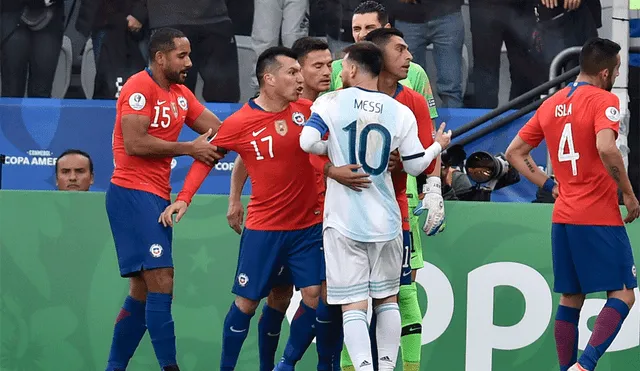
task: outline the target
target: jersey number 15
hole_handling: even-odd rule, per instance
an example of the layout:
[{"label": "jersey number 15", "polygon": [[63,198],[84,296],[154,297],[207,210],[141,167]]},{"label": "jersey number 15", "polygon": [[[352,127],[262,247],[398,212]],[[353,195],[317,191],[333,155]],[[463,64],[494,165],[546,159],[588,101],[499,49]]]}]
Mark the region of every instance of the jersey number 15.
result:
[{"label": "jersey number 15", "polygon": [[[365,126],[361,131],[358,139],[357,126],[357,122],[354,121],[342,129],[349,133],[349,160],[350,164],[361,164],[363,170],[367,173],[373,175],[378,175],[384,172],[387,167],[390,155],[391,135],[387,129],[382,125],[376,123],[372,123]],[[382,146],[380,156],[380,162],[378,166],[374,168],[367,163],[366,158],[370,131],[375,131],[379,133],[382,138]]]},{"label": "jersey number 15", "polygon": [[[572,127],[571,123],[566,123],[563,130],[560,140],[558,151],[558,162],[564,162],[571,161],[572,175],[576,177],[578,172],[577,165],[577,161],[580,157],[579,153],[575,152],[575,150],[572,132]],[[568,147],[568,152],[565,152],[565,147]]]}]

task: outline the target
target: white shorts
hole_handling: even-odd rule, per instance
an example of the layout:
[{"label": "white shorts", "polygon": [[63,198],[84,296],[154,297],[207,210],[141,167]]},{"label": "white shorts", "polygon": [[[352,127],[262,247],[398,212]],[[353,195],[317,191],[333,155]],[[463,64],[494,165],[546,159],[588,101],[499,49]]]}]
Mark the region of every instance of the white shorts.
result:
[{"label": "white shorts", "polygon": [[401,234],[391,241],[379,242],[363,242],[355,241],[343,235],[334,228],[326,228],[323,233],[323,240],[326,266],[327,302],[332,305],[343,305],[368,300],[369,298],[382,299],[398,294],[402,264],[403,248],[403,242]]}]

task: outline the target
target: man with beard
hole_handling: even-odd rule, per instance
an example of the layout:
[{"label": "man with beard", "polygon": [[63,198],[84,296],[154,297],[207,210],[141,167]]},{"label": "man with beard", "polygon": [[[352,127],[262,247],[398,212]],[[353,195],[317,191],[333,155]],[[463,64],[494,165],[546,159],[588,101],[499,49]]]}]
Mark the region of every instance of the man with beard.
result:
[{"label": "man with beard", "polygon": [[[607,39],[593,38],[585,43],[580,54],[580,73],[574,82],[545,101],[514,139],[506,151],[507,160],[531,182],[558,198],[554,204],[551,233],[554,279],[554,291],[562,295],[555,319],[555,335],[560,371],[592,371],[616,337],[635,302],[634,290],[637,286],[636,269],[629,238],[623,225],[640,217],[640,206],[631,186],[616,139],[620,124],[619,99],[611,92],[621,64],[620,45]],[[596,319],[590,339],[580,358],[577,358],[579,318],[587,294],[606,291],[608,299]],[[547,144],[557,183],[537,167],[529,153],[544,140]],[[618,189],[622,192],[627,215],[623,221],[618,202]]]},{"label": "man with beard", "polygon": [[[286,47],[272,47],[259,56],[256,68],[261,93],[225,120],[212,144],[236,152],[242,159],[252,183],[252,193],[245,227],[242,233],[236,274],[232,291],[236,296],[224,321],[220,371],[235,370],[242,346],[247,336],[251,319],[260,303],[282,277],[284,267],[288,268],[292,283],[301,290],[302,300],[290,329],[290,337],[282,362],[293,369],[313,340],[320,285],[320,266],[322,239],[322,219],[317,194],[309,189],[316,189],[316,174],[307,154],[299,147],[299,137],[304,123],[310,114],[311,101],[299,98],[299,88],[304,84],[296,54]],[[176,223],[181,219],[194,195],[213,167],[209,164],[195,160],[186,178],[183,189],[179,194],[176,201],[163,212],[160,220],[166,225],[173,225],[172,215],[177,212]]]},{"label": "man with beard", "polygon": [[[113,136],[114,171],[106,195],[106,208],[115,244],[121,276],[129,278],[129,293],[116,320],[108,363],[106,371],[124,371],[147,329],[159,364],[166,371],[177,371],[175,333],[171,310],[173,286],[172,228],[158,224],[158,217],[170,202],[170,181],[171,161],[174,156],[187,155],[211,165],[222,157],[207,139],[221,124],[220,120],[202,105],[190,91],[182,84],[191,65],[189,41],[182,32],[169,28],[157,30],[152,36],[149,45],[151,60],[149,67],[131,77],[124,85],[117,103],[116,121]],[[201,135],[192,142],[176,142],[185,123]]]}]

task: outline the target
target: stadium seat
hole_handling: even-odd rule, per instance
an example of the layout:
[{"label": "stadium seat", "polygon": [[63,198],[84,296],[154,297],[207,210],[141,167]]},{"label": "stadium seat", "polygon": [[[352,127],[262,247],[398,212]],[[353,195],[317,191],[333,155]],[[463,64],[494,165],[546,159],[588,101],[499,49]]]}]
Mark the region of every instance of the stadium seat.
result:
[{"label": "stadium seat", "polygon": [[96,71],[95,59],[93,49],[92,40],[90,37],[85,44],[84,51],[82,56],[81,69],[81,83],[83,91],[87,99],[92,99],[94,92],[94,87]]}]

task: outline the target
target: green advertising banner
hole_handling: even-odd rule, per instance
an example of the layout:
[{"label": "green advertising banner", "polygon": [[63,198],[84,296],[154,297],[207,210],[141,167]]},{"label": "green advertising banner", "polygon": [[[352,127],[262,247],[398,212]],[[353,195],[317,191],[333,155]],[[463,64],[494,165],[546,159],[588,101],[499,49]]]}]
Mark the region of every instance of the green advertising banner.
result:
[{"label": "green advertising banner", "polygon": [[[418,274],[420,298],[424,316],[422,370],[455,371],[558,371],[553,334],[553,320],[559,297],[551,292],[552,276],[550,241],[551,205],[502,203],[447,203],[447,230],[439,236],[423,238],[426,266]],[[2,191],[0,197],[0,370],[5,371],[104,370],[110,346],[113,323],[128,289],[127,281],[119,277],[115,253],[101,193],[14,192]],[[179,361],[182,371],[213,370],[218,368],[223,320],[233,299],[230,289],[234,278],[239,238],[226,224],[227,199],[220,196],[198,196],[185,218],[174,230],[175,283],[174,316],[177,334]],[[640,304],[636,304],[615,342],[601,361],[598,371],[640,370]],[[596,315],[605,303],[601,294],[587,299],[580,324],[580,350],[585,347]],[[241,355],[237,371],[257,371],[257,315]],[[142,371],[158,369],[150,340],[146,336],[127,370]],[[628,226],[636,259],[640,259],[640,221]],[[315,370],[316,355],[313,345],[297,369]],[[284,324],[278,356],[282,354],[288,333],[288,325]],[[295,307],[287,313],[290,321]]]}]

